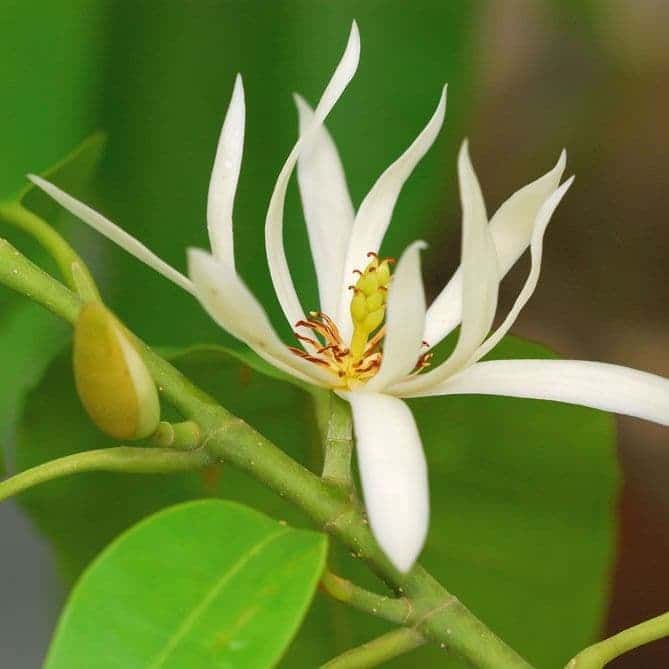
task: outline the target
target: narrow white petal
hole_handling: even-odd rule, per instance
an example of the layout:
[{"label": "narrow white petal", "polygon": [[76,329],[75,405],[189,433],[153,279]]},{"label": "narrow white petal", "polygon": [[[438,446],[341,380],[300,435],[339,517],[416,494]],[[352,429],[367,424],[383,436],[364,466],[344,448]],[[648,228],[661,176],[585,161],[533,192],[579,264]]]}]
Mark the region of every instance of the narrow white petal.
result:
[{"label": "narrow white petal", "polygon": [[387,395],[362,392],[353,392],[345,395],[352,407],[357,454],[366,510],[372,531],[379,545],[396,568],[402,572],[410,571],[424,544],[429,524],[429,501],[427,467],[419,434],[413,417],[407,405],[399,399]]},{"label": "narrow white petal", "polygon": [[118,245],[132,255],[188,292],[193,294],[194,288],[191,282],[188,278],[166,263],[135,238],[130,235],[115,224],[87,205],[77,200],[51,183],[36,175],[28,175],[28,178],[69,212]]},{"label": "narrow white petal", "polygon": [[212,254],[234,268],[233,215],[234,200],[241,167],[245,127],[245,105],[243,84],[241,76],[237,74],[231,99],[221,131],[209,184],[207,208],[207,224]]},{"label": "narrow white petal", "polygon": [[[318,282],[321,311],[334,316],[337,308],[344,261],[354,217],[354,210],[346,182],[345,175],[335,143],[324,125],[320,125],[300,153],[297,164],[297,176],[307,229]],[[296,94],[295,101],[298,112],[300,134],[306,133],[313,124],[314,112],[304,99]]]},{"label": "narrow white petal", "polygon": [[474,355],[472,361],[476,361],[482,358],[495,347],[508,332],[515,322],[518,316],[534,292],[539,279],[543,249],[543,240],[546,229],[556,208],[575,178],[571,177],[548,198],[537,214],[535,225],[530,245],[531,259],[531,268],[524,285],[507,317],[491,336],[481,345]]},{"label": "narrow white petal", "polygon": [[298,158],[304,146],[309,144],[313,135],[317,133],[319,128],[354,75],[359,61],[360,46],[358,29],[354,21],[345,51],[315,110],[311,126],[301,135],[287,159],[277,179],[267,212],[265,231],[266,252],[271,276],[278,299],[286,317],[292,327],[298,321],[304,319],[304,314],[291,277],[285,253],[283,237],[283,216],[286,193],[289,180]]},{"label": "narrow white petal", "polygon": [[389,289],[387,305],[386,332],[384,342],[382,363],[379,372],[365,385],[365,391],[378,391],[402,379],[413,371],[421,352],[426,305],[420,262],[420,251],[426,247],[425,242],[417,241],[410,245],[405,251],[399,261]]},{"label": "narrow white petal", "polygon": [[476,363],[456,376],[439,385],[426,390],[417,392],[414,396],[460,394],[486,394],[550,400],[581,405],[644,419],[669,426],[669,380],[656,375],[613,364],[575,360],[531,360],[498,360]]},{"label": "narrow white petal", "polygon": [[416,166],[433,144],[443,124],[446,106],[446,87],[444,87],[435,111],[425,127],[405,152],[381,174],[363,201],[355,217],[343,272],[337,317],[345,341],[352,335],[352,324],[347,316],[350,296],[347,287],[352,281],[354,269],[364,269],[368,261],[367,252],[378,252],[390,222],[398,198],[402,188]]},{"label": "narrow white petal", "polygon": [[[490,221],[490,227],[497,253],[501,280],[522,254],[530,241],[535,220],[540,207],[558,186],[566,164],[566,153],[563,151],[555,167],[548,173],[517,191],[502,204]],[[431,347],[436,345],[460,323],[462,314],[462,270],[459,268],[428,309],[424,337]]]},{"label": "narrow white petal", "polygon": [[306,382],[329,386],[334,378],[332,374],[301,358],[292,353],[279,338],[272,327],[263,308],[237,274],[233,268],[204,251],[197,249],[189,249],[188,254],[189,273],[194,285],[194,294],[208,313],[217,323],[231,334],[251,347],[258,355],[277,368]]},{"label": "narrow white petal", "polygon": [[465,141],[459,154],[458,170],[463,213],[462,234],[462,298],[463,304],[462,323],[455,349],[446,361],[433,370],[410,379],[392,390],[398,394],[439,383],[456,373],[467,363],[488,334],[494,318],[497,302],[499,274],[495,249],[487,219],[485,205],[478,181],[469,157],[468,147]]}]

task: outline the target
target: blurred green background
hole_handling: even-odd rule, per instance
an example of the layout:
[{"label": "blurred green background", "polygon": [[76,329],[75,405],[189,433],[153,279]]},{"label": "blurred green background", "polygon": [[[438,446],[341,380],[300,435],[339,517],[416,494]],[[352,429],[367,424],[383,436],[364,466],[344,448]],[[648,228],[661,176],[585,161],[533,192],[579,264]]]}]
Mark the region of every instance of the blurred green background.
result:
[{"label": "blurred green background", "polygon": [[[278,315],[264,260],[262,224],[273,181],[296,136],[296,117],[290,93],[298,91],[314,104],[344,44],[352,18],[358,19],[363,40],[360,71],[327,123],[340,148],[354,202],[358,203],[378,175],[411,141],[432,112],[444,80],[450,84],[445,130],[402,194],[384,251],[396,256],[407,242],[422,236],[432,245],[425,257],[433,296],[457,264],[459,219],[454,158],[459,142],[467,135],[490,210],[521,185],[550,168],[563,145],[569,152],[568,172],[578,175],[548,234],[542,282],[514,331],[547,344],[564,356],[606,360],[669,375],[669,235],[665,186],[669,180],[669,57],[665,46],[669,9],[663,0],[494,0],[490,2],[371,0],[365,2],[158,0],[136,2],[88,0],[22,2],[5,0],[0,9],[0,71],[5,91],[0,108],[0,196],[9,195],[21,186],[25,172],[45,169],[98,127],[109,132],[108,150],[87,199],[177,267],[184,268],[185,247],[205,244],[205,199],[215,144],[236,71],[244,76],[248,109],[245,154],[235,212],[237,263],[254,292]],[[614,631],[669,608],[669,582],[665,567],[669,552],[669,459],[667,429],[620,419],[620,454],[626,480],[619,511],[622,529],[607,628]],[[110,304],[138,334],[158,346],[227,340],[188,296],[80,225],[65,219],[59,223],[94,268]],[[12,509],[0,515],[15,530],[2,541],[0,621],[0,664],[19,669],[35,667],[46,646],[55,611],[43,604],[57,591],[47,552]],[[68,334],[49,317],[1,290],[0,335],[3,381],[14,390],[0,397],[0,421],[10,426],[22,391],[38,375],[48,357],[28,352],[57,350]],[[294,186],[287,207],[288,252],[301,294],[316,299],[311,263]],[[659,643],[614,663],[612,667],[665,667],[669,658],[669,643]],[[503,283],[503,305],[509,305],[525,275],[522,266]]]}]

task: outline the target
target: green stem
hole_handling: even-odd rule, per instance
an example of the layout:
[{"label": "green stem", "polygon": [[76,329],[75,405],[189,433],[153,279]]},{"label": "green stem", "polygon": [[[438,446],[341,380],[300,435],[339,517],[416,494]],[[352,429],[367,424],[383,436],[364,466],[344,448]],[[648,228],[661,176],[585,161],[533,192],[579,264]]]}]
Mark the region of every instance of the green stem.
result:
[{"label": "green stem", "polygon": [[333,393],[329,394],[329,412],[324,444],[324,461],[322,478],[347,490],[353,490],[352,470],[351,466],[352,462],[353,438],[351,413],[349,404]]},{"label": "green stem", "polygon": [[401,625],[414,623],[413,608],[411,601],[405,598],[397,598],[380,595],[366,590],[331,572],[327,569],[321,579],[320,585],[325,592],[335,599],[370,614]]},{"label": "green stem", "polygon": [[186,421],[178,423],[170,423],[166,421],[161,421],[156,430],[149,438],[149,443],[154,446],[188,451],[198,447],[201,443],[202,439],[201,431],[197,423],[190,421]]},{"label": "green stem", "polygon": [[0,282],[45,307],[50,311],[70,323],[74,323],[82,303],[76,296],[14,248],[7,240],[0,238]]},{"label": "green stem", "polygon": [[[321,528],[340,539],[353,553],[361,558],[395,591],[411,599],[417,630],[425,637],[439,644],[445,644],[479,669],[530,669],[530,665],[501,640],[418,564],[407,575],[397,571],[378,547],[359,508],[341,488],[329,484],[299,464],[241,419],[233,415],[193,384],[176,369],[137,339],[138,349],[163,396],[185,417],[198,423],[204,435],[203,447],[214,460],[229,462],[248,473],[304,510]],[[82,303],[78,297],[27,260],[5,241],[0,240],[0,281],[43,305],[70,322],[74,322]]]},{"label": "green stem", "polygon": [[100,301],[100,295],[94,280],[84,262],[61,236],[49,225],[43,220],[17,202],[0,203],[0,220],[12,225],[31,235],[54,259],[67,285],[86,301]]},{"label": "green stem", "polygon": [[647,643],[669,636],[669,613],[665,613],[636,625],[591,646],[578,653],[567,665],[567,669],[600,669],[613,660],[625,653]]},{"label": "green stem", "polygon": [[205,451],[191,452],[182,452],[169,449],[160,449],[129,447],[115,447],[81,452],[50,461],[27,470],[0,482],[0,501],[20,493],[29,488],[51,480],[78,473],[93,471],[103,471],[133,473],[172,473],[204,467],[213,461]]},{"label": "green stem", "polygon": [[411,628],[402,628],[381,636],[358,647],[349,650],[323,665],[321,669],[364,669],[377,666],[400,655],[410,651],[425,643],[425,639],[415,630]]}]

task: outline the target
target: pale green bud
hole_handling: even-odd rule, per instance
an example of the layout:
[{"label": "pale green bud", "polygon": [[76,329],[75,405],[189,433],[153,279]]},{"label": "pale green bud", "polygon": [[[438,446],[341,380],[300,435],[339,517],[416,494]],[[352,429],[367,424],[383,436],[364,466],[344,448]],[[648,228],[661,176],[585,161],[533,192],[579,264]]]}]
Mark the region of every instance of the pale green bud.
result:
[{"label": "pale green bud", "polygon": [[115,439],[140,439],[150,436],[156,429],[160,419],[160,404],[155,384],[139,354],[122,324],[100,302],[90,302],[82,307],[75,325],[73,359],[75,380],[78,394],[88,414],[97,427]]}]

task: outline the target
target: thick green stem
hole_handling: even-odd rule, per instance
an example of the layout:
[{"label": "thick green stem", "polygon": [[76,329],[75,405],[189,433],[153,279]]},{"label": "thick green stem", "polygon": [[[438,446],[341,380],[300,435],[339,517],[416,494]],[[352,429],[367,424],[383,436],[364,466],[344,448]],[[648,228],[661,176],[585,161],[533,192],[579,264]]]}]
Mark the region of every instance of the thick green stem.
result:
[{"label": "thick green stem", "polygon": [[50,311],[73,324],[81,306],[81,301],[72,293],[24,256],[4,239],[0,238],[0,282],[45,307]]},{"label": "thick green stem", "polygon": [[94,280],[84,262],[55,230],[43,220],[17,202],[0,204],[0,220],[14,226],[32,236],[54,259],[67,285],[85,300],[100,300],[100,296]]},{"label": "thick green stem", "polygon": [[578,653],[568,664],[566,669],[601,669],[607,664],[621,655],[642,645],[669,636],[669,613],[665,613],[636,625],[591,646]]},{"label": "thick green stem", "polygon": [[325,592],[335,599],[370,614],[401,625],[408,625],[415,622],[412,602],[406,598],[399,598],[384,596],[366,590],[327,570],[321,578],[320,586]]},{"label": "thick green stem", "polygon": [[27,470],[0,482],[0,501],[20,493],[29,488],[51,480],[78,473],[94,471],[107,471],[114,472],[156,474],[177,472],[204,467],[213,461],[205,451],[182,452],[169,449],[162,449],[127,447],[115,447],[81,452],[50,461]]},{"label": "thick green stem", "polygon": [[322,669],[365,669],[377,666],[400,655],[410,651],[425,643],[425,640],[419,632],[411,628],[402,628],[386,634],[358,647],[352,649],[322,665]]},{"label": "thick green stem", "polygon": [[[217,461],[227,461],[245,471],[304,510],[319,526],[341,540],[396,592],[411,600],[416,628],[423,636],[439,644],[445,644],[479,669],[530,669],[530,665],[494,634],[462,604],[418,564],[407,574],[399,573],[387,559],[376,543],[362,514],[347,492],[328,483],[300,465],[241,419],[233,415],[188,380],[176,369],[137,339],[137,346],[162,395],[186,417],[199,425],[204,435],[203,448]],[[40,303],[70,322],[74,322],[81,305],[81,300],[22,256],[5,241],[0,240],[0,281]]]},{"label": "thick green stem", "polygon": [[329,413],[324,443],[324,463],[322,475],[323,479],[349,490],[353,490],[352,469],[352,459],[353,441],[351,411],[348,403],[338,397],[334,393],[330,393],[329,402]]}]

